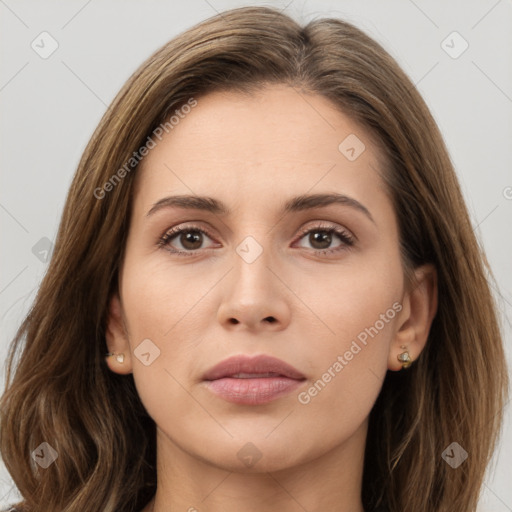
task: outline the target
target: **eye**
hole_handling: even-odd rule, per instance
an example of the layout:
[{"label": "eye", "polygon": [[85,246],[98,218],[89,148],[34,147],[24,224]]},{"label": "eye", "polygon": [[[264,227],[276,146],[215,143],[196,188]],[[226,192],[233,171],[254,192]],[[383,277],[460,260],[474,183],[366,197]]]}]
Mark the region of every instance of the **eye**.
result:
[{"label": "eye", "polygon": [[[187,256],[188,255],[192,255],[201,248],[205,236],[210,238],[210,236],[206,230],[197,226],[191,225],[185,226],[178,226],[167,231],[159,240],[157,245],[164,247],[174,254]],[[171,242],[175,239],[181,247],[175,248]]]},{"label": "eye", "polygon": [[[304,239],[311,244],[311,248],[315,254],[324,254],[333,253],[345,250],[354,245],[355,238],[348,230],[329,224],[327,225],[318,225],[301,231],[300,242]],[[187,225],[185,226],[179,226],[169,229],[158,241],[158,246],[163,247],[171,253],[182,256],[193,256],[200,250],[206,248],[202,247],[205,237],[212,239],[211,235],[204,228],[193,225]],[[338,244],[333,247],[332,243],[338,240]],[[298,246],[302,248],[308,248],[303,245]]]},{"label": "eye", "polygon": [[[301,232],[301,236],[298,241],[304,240],[310,244],[314,252],[318,254],[324,254],[342,251],[354,245],[355,240],[353,235],[348,231],[340,227],[328,224],[330,225],[322,225],[311,227]],[[333,248],[332,244],[336,239],[340,242]],[[305,248],[301,244],[300,247]]]}]

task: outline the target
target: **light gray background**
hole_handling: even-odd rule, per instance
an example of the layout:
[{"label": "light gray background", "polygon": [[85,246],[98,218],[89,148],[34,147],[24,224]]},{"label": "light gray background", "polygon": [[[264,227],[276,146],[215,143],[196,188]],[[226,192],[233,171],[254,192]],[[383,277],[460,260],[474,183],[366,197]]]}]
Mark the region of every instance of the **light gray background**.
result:
[{"label": "light gray background", "polygon": [[[0,0],[0,48],[1,156],[0,223],[2,232],[0,290],[0,361],[4,362],[8,345],[31,302],[45,270],[45,249],[54,240],[69,184],[85,145],[111,100],[134,69],[156,49],[182,31],[220,11],[244,5],[274,5],[303,22],[315,17],[336,16],[352,22],[383,44],[414,81],[427,102],[442,131],[455,164],[477,235],[485,247],[498,284],[496,291],[502,315],[509,365],[512,361],[510,315],[512,307],[511,237],[512,203],[512,4],[511,0],[450,1],[403,0],[387,1],[336,1],[288,0],[268,2],[251,2],[227,0],[148,1],[106,0],[30,1]],[[512,488],[510,484],[512,448],[512,415],[507,404],[503,436],[485,484],[479,511],[484,512],[512,512]],[[456,59],[447,54],[440,43],[455,30],[468,42],[469,48]],[[56,51],[44,60],[30,45],[45,30],[59,43]],[[14,502],[18,494],[2,464],[0,471],[0,506]],[[460,50],[461,40],[447,43]],[[3,386],[4,364],[0,372]]]}]

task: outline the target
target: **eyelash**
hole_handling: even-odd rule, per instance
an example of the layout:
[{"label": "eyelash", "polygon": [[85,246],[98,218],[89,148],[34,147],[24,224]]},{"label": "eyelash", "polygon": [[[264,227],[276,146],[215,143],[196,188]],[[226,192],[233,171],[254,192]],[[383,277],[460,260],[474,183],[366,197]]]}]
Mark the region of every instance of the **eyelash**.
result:
[{"label": "eyelash", "polygon": [[[332,249],[313,249],[314,254],[326,254],[346,250],[353,246],[355,241],[353,236],[346,230],[329,225],[328,226],[318,225],[302,230],[297,241],[301,240],[306,235],[315,231],[338,235],[339,239],[342,241],[343,245],[337,247]],[[170,241],[178,235],[182,233],[198,231],[210,238],[215,238],[205,229],[195,225],[185,225],[187,226],[176,227],[172,228],[166,232],[159,239],[157,245],[167,250],[173,254],[180,256],[195,256],[200,249],[186,251],[171,249],[169,245]]]}]

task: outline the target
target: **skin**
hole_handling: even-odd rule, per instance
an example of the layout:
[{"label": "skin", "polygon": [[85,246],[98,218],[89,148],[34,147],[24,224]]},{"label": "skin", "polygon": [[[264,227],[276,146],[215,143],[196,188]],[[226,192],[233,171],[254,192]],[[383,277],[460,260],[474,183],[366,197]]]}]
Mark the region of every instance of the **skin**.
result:
[{"label": "skin", "polygon": [[[126,354],[123,363],[107,357],[110,370],[124,374],[132,372],[141,400],[157,426],[158,493],[143,512],[177,510],[218,512],[245,511],[290,512],[309,511],[362,512],[361,484],[368,417],[387,372],[402,370],[396,356],[406,347],[414,361],[423,349],[437,305],[436,271],[429,266],[416,269],[417,285],[406,284],[400,257],[396,215],[379,173],[380,156],[366,131],[321,96],[299,93],[290,87],[273,85],[252,96],[229,92],[207,94],[145,158],[138,175],[124,261],[121,268],[119,294],[111,297],[107,337],[109,351]],[[236,405],[212,394],[201,381],[204,372],[222,360],[235,354],[269,354],[290,363],[307,377],[298,390],[265,405]],[[372,325],[397,302],[402,307],[366,344],[307,405],[299,402],[298,393],[307,391],[348,350],[361,332]],[[334,192],[349,196],[367,207],[374,221],[353,206],[336,204],[282,215],[282,204],[293,195]],[[208,230],[212,236],[200,234],[193,257],[175,255],[157,241],[172,227],[191,223]],[[153,205],[166,196],[181,194],[208,195],[225,203],[233,212],[227,215],[167,206],[147,216]],[[299,231],[320,225],[347,230],[356,242],[349,247],[333,233],[330,245]],[[338,148],[341,141],[354,132],[367,148],[352,162]],[[253,236],[263,251],[253,263],[247,263],[235,250],[247,236]],[[145,338],[160,349],[160,355],[146,367],[133,353]],[[250,468],[237,454],[248,442],[261,458]],[[178,235],[169,244],[177,250],[187,251],[187,239]],[[330,254],[317,254],[315,248],[342,248]]]}]

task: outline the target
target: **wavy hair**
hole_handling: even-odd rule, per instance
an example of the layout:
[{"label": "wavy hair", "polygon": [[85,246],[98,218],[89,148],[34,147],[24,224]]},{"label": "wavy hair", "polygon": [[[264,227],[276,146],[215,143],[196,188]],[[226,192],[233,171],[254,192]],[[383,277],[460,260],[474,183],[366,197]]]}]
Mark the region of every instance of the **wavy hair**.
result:
[{"label": "wavy hair", "polygon": [[[0,402],[0,448],[3,460],[23,498],[22,509],[31,512],[139,512],[156,492],[156,454],[155,425],[139,399],[132,375],[119,375],[109,371],[104,358],[108,298],[117,288],[117,276],[123,257],[131,207],[136,166],[100,200],[98,191],[132,156],[154,130],[187,101],[218,89],[253,93],[268,84],[284,84],[298,91],[322,95],[374,136],[384,156],[382,174],[397,215],[404,272],[429,262],[437,269],[439,301],[427,344],[417,361],[405,372],[388,372],[371,413],[365,455],[361,498],[367,511],[383,506],[392,512],[474,512],[485,474],[499,434],[509,384],[497,312],[488,279],[493,278],[484,254],[475,236],[452,164],[437,125],[416,88],[393,58],[375,41],[353,25],[338,19],[316,19],[303,26],[278,10],[265,7],[245,7],[224,12],[181,33],[148,58],[127,81],[105,113],[83,153],[68,193],[51,261],[34,302],[12,342],[7,363],[5,391]],[[47,470],[36,466],[30,454],[45,441],[57,451],[58,458]],[[456,440],[470,455],[456,471],[442,459],[442,451]]]}]

